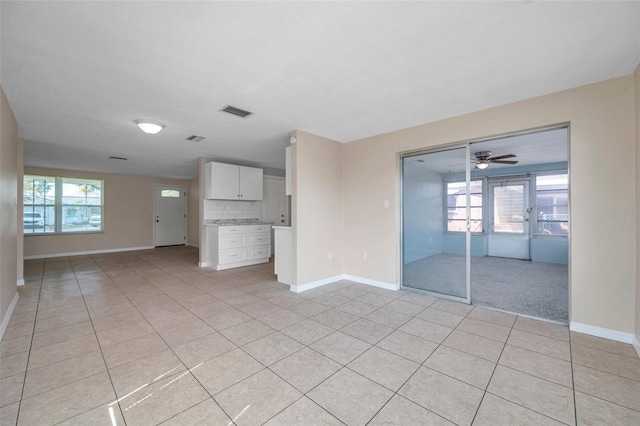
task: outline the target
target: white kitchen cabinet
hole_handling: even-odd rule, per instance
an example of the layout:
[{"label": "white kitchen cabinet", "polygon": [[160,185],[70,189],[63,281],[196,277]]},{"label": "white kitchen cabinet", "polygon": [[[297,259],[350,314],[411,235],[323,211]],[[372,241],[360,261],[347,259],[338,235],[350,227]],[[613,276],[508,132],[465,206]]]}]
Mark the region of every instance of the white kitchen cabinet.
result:
[{"label": "white kitchen cabinet", "polygon": [[216,270],[220,270],[268,262],[271,255],[271,225],[248,225],[228,226],[208,225],[206,229],[208,258],[207,265]]},{"label": "white kitchen cabinet", "polygon": [[213,162],[206,163],[206,175],[205,187],[207,199],[260,201],[263,197],[263,171],[262,169],[223,163]]},{"label": "white kitchen cabinet", "polygon": [[241,200],[256,200],[258,201],[263,199],[263,170],[258,168],[254,168],[242,166],[239,166],[239,183]]}]

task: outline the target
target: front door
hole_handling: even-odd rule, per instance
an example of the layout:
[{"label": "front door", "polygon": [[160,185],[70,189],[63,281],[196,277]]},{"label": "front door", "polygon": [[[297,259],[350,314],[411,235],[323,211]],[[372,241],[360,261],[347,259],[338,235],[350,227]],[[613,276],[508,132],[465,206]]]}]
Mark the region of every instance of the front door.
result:
[{"label": "front door", "polygon": [[154,185],[154,223],[155,245],[157,247],[163,246],[182,245],[186,244],[186,217],[185,188],[181,186],[176,186]]},{"label": "front door", "polygon": [[530,244],[529,215],[531,211],[529,204],[529,180],[508,180],[489,180],[490,211],[491,209],[488,239],[488,255],[492,256],[530,260]]}]

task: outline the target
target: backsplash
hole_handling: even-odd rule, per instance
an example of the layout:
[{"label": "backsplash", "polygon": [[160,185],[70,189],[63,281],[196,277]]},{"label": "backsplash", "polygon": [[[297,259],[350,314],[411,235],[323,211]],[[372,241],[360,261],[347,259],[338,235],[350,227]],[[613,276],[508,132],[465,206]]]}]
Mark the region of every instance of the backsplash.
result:
[{"label": "backsplash", "polygon": [[261,201],[244,201],[222,200],[208,200],[208,199],[204,201],[204,220],[235,219],[261,219]]}]

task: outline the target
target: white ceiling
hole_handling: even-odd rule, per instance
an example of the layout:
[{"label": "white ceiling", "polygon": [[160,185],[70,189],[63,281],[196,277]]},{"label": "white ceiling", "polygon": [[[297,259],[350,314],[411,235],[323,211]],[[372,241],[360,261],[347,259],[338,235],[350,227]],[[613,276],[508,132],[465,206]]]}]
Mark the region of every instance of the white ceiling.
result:
[{"label": "white ceiling", "polygon": [[[284,168],[284,150],[291,130],[299,129],[344,142],[632,73],[640,61],[640,2],[135,2],[1,2],[1,83],[18,120],[20,137],[24,138],[26,165],[182,178],[196,177],[198,156],[265,167]],[[162,121],[167,129],[155,136],[143,135],[132,122],[141,117]],[[254,116],[243,120],[217,111],[227,104],[255,112]],[[190,134],[207,137],[200,143],[184,141]],[[128,161],[108,160],[109,156],[128,157]]]}]

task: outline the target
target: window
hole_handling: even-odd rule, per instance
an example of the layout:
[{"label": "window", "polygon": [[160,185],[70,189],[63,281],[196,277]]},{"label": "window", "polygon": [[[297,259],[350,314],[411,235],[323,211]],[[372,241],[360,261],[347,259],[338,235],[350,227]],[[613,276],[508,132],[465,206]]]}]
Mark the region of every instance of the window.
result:
[{"label": "window", "polygon": [[542,235],[560,235],[564,236],[568,235],[568,222],[569,218],[568,201],[568,174],[555,174],[553,175],[542,175],[536,176],[536,199],[537,219],[536,233]]},{"label": "window", "polygon": [[[466,182],[447,182],[447,232],[466,232]],[[482,190],[483,184],[482,180],[472,180],[470,183],[470,216],[471,232],[478,233],[483,233],[482,213],[483,209],[483,192]]]},{"label": "window", "polygon": [[161,197],[178,198],[180,197],[180,191],[176,190],[162,190],[161,193]]},{"label": "window", "polygon": [[23,218],[23,228],[25,234],[38,233],[50,233],[55,232],[55,212],[56,186],[54,177],[34,176],[29,176],[25,175],[24,179],[23,198],[24,209]]},{"label": "window", "polygon": [[24,182],[23,202],[24,206],[23,224],[24,234],[43,234],[89,232],[102,231],[102,190],[103,184],[101,180],[78,179],[58,177],[25,175]]}]

